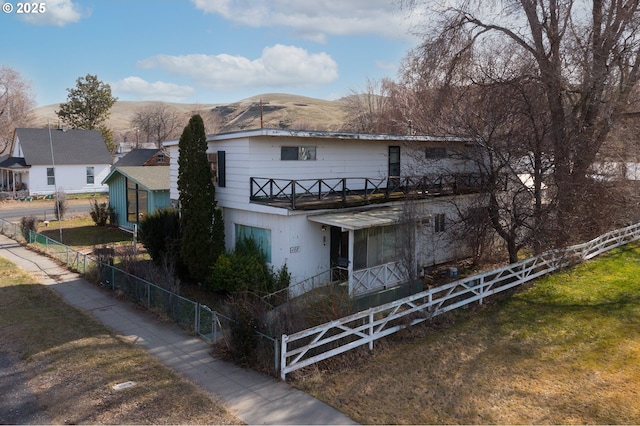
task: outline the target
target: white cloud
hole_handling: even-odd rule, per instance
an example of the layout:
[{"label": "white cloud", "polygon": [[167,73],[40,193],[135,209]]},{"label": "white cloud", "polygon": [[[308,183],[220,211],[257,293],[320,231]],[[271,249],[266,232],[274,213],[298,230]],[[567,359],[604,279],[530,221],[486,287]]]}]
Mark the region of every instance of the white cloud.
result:
[{"label": "white cloud", "polygon": [[189,86],[183,86],[175,84],[158,81],[153,83],[148,82],[141,78],[136,76],[131,76],[110,84],[112,89],[116,95],[120,93],[132,95],[138,100],[160,100],[168,102],[185,102],[187,98],[195,93],[195,89]]},{"label": "white cloud", "polygon": [[[40,13],[24,13],[18,15],[27,23],[38,25],[50,25],[62,27],[68,24],[75,23],[90,15],[90,11],[76,4],[71,0],[47,0],[46,2],[34,3],[21,3],[26,7],[37,7],[42,4],[46,9]],[[17,7],[17,2],[14,6]]]},{"label": "white cloud", "polygon": [[409,13],[408,9],[400,7],[398,2],[386,0],[316,0],[312,1],[290,0],[254,0],[250,2],[241,0],[191,0],[195,7],[205,12],[220,15],[226,19],[247,26],[258,27],[282,26],[291,28],[303,37],[320,42],[326,41],[326,34],[339,35],[375,34],[387,37],[400,38],[409,37],[409,30],[424,18],[420,10]]},{"label": "white cloud", "polygon": [[304,49],[293,46],[276,45],[263,49],[261,57],[253,60],[245,57],[225,54],[214,55],[194,54],[178,56],[164,55],[157,55],[138,62],[138,66],[149,69],[160,68],[177,75],[187,76],[198,84],[211,89],[220,90],[229,90],[241,88],[264,87],[294,87],[318,85],[334,81],[338,76],[337,63],[326,53],[311,54]]},{"label": "white cloud", "polygon": [[375,65],[377,69],[389,71],[394,71],[398,69],[398,65],[397,63],[393,63],[377,60],[379,61],[375,61]]}]

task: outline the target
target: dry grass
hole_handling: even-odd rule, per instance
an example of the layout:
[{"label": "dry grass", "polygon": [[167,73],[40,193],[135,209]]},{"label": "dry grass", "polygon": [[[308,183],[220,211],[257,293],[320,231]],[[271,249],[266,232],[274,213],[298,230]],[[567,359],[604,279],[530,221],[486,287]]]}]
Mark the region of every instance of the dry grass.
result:
[{"label": "dry grass", "polygon": [[374,424],[640,424],[640,279],[640,247],[633,245],[603,258],[539,281],[528,290],[471,314],[456,314],[457,318],[440,327],[425,327],[377,344],[374,353],[337,371],[322,370],[321,366],[306,372],[294,384],[347,414],[359,423]]},{"label": "dry grass", "polygon": [[[221,403],[195,385],[181,378],[138,347],[112,332],[87,315],[65,304],[55,292],[33,281],[31,277],[18,271],[14,264],[0,258],[0,344],[3,351],[12,354],[14,359],[20,360],[17,367],[30,377],[28,385],[36,394],[39,405],[53,424],[237,424],[242,422],[229,413]],[[112,386],[128,381],[137,382],[135,386],[119,391],[114,390]]]},{"label": "dry grass", "polygon": [[[265,111],[263,115],[263,126],[278,128],[283,124],[295,129],[316,130],[337,130],[344,124],[344,106],[340,100],[330,101],[289,94],[275,93],[268,93],[226,104],[191,104],[169,103],[170,106],[183,116],[185,126],[189,116],[198,112],[206,120],[212,108],[219,106],[227,106],[237,111],[228,118],[229,122],[224,125],[224,130],[213,127],[207,129],[207,133],[215,133],[221,130],[228,131],[260,128],[260,115],[247,112],[262,100]],[[107,125],[116,134],[116,142],[126,135],[130,141],[135,140],[135,133],[132,128],[131,120],[137,112],[159,102],[139,102],[117,101],[113,107]],[[46,127],[48,122],[53,126],[58,126],[58,119],[55,111],[60,108],[58,103],[33,109],[32,122],[33,127]]]},{"label": "dry grass", "polygon": [[41,223],[38,228],[38,232],[56,241],[60,241],[60,228],[62,228],[62,242],[67,245],[77,250],[83,250],[90,249],[96,246],[116,244],[131,244],[132,240],[132,234],[121,230],[119,228],[107,226],[97,226],[89,216],[79,216],[63,219],[62,224],[55,220],[51,220],[47,228]]}]

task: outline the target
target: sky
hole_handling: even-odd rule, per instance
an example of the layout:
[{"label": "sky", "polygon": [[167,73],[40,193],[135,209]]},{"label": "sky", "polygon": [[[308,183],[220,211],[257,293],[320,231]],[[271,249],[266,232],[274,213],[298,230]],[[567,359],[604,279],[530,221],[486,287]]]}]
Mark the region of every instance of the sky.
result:
[{"label": "sky", "polygon": [[0,65],[12,68],[30,83],[37,106],[66,102],[69,88],[75,87],[78,78],[91,74],[110,85],[114,96],[123,101],[155,101],[208,104],[229,103],[266,93],[286,93],[330,100],[366,90],[367,80],[378,81],[383,78],[396,78],[401,61],[419,41],[410,32],[421,19],[421,13],[401,8],[399,0],[49,0],[26,3],[0,0]]}]

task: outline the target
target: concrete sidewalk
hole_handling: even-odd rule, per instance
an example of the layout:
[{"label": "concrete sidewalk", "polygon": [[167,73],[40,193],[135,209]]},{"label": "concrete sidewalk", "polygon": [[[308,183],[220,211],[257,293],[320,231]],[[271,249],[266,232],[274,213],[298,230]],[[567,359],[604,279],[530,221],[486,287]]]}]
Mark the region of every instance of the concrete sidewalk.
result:
[{"label": "concrete sidewalk", "polygon": [[138,310],[130,303],[117,300],[108,292],[84,280],[81,276],[62,267],[51,259],[35,252],[0,234],[0,255],[21,267],[39,281],[55,290],[71,305],[91,314],[113,330],[140,345],[166,365],[218,397],[237,416],[248,424],[356,424],[350,418],[335,409],[305,393],[295,389],[285,383],[252,370],[244,369],[212,357],[210,345],[197,338],[189,335],[177,325],[157,322],[151,314]]}]

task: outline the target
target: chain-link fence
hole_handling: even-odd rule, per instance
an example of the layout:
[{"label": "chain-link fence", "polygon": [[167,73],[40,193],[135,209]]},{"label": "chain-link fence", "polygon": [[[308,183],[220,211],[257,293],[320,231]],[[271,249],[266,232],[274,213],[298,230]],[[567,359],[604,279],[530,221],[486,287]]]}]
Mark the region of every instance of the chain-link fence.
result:
[{"label": "chain-link fence", "polygon": [[[83,275],[90,281],[97,283],[142,306],[159,316],[170,319],[211,344],[219,342],[228,346],[232,319],[211,309],[207,306],[188,299],[146,280],[131,274],[113,265],[109,262],[81,252],[36,232],[25,229],[19,224],[0,219],[0,232],[21,243],[28,243],[33,247],[64,264],[71,269]],[[258,332],[257,339],[260,345],[262,361],[261,369],[277,374],[279,370],[279,340]]]}]

